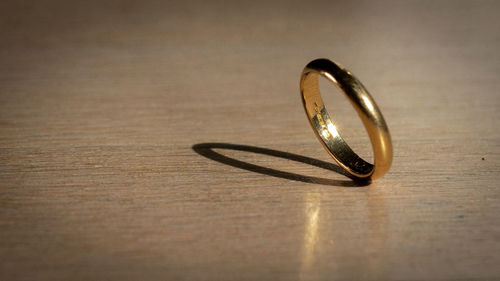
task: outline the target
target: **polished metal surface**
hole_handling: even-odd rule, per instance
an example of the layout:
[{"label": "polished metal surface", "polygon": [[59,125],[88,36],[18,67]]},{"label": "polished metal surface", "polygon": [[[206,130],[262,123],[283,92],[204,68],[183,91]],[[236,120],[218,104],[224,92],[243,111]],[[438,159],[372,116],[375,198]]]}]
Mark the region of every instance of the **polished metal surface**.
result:
[{"label": "polished metal surface", "polygon": [[[309,63],[303,70],[300,83],[300,91],[305,111],[310,123],[318,138],[328,152],[340,166],[356,179],[376,179],[382,177],[390,168],[393,154],[390,133],[382,114],[372,97],[358,79],[342,66],[327,59],[318,59]],[[370,164],[355,153],[343,139],[337,127],[330,117],[321,98],[318,80],[319,74],[332,82],[348,99],[360,117],[369,136],[374,154],[374,164]]]}]

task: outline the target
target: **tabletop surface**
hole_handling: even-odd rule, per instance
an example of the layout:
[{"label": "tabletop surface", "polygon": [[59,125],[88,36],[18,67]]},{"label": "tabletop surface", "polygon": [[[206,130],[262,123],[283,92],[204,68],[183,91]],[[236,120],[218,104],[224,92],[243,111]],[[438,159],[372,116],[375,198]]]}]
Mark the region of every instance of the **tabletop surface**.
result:
[{"label": "tabletop surface", "polygon": [[[55,1],[1,1],[0,12],[0,280],[500,280],[500,46],[499,1]],[[362,81],[379,106],[390,128],[394,149],[393,167],[384,177],[365,186],[345,177],[317,140],[305,116],[299,93],[299,77],[304,66],[315,58],[329,58],[344,65]],[[321,82],[323,95],[346,140],[361,156],[371,159],[371,147],[359,118],[346,99],[330,84]]]}]

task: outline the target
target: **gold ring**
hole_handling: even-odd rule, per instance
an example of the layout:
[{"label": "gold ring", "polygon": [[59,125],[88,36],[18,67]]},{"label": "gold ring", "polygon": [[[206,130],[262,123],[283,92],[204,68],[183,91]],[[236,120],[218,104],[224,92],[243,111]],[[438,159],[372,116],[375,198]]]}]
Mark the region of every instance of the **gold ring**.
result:
[{"label": "gold ring", "polygon": [[[393,156],[391,138],[388,128],[381,112],[372,97],[358,79],[342,66],[327,59],[318,59],[308,63],[301,74],[300,89],[304,109],[312,127],[323,146],[339,165],[355,178],[360,179],[376,179],[382,177],[390,168]],[[325,108],[319,89],[318,78],[320,74],[340,89],[350,102],[360,117],[369,136],[374,154],[374,164],[368,163],[356,154],[343,139]]]}]

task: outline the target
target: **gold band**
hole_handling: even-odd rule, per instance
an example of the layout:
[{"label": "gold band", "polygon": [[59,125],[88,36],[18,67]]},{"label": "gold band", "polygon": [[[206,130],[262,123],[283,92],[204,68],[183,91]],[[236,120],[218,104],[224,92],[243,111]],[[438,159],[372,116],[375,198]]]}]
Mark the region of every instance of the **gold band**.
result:
[{"label": "gold band", "polygon": [[[337,163],[355,178],[364,179],[376,179],[382,177],[390,168],[393,156],[391,139],[389,131],[382,114],[371,96],[358,79],[341,66],[327,59],[318,59],[309,63],[303,70],[300,83],[301,96],[306,114],[314,131],[324,147]],[[374,154],[374,164],[370,164],[357,155],[347,144],[343,139],[328,114],[320,93],[317,75],[321,75],[336,85],[349,100],[360,117],[369,136]]]}]

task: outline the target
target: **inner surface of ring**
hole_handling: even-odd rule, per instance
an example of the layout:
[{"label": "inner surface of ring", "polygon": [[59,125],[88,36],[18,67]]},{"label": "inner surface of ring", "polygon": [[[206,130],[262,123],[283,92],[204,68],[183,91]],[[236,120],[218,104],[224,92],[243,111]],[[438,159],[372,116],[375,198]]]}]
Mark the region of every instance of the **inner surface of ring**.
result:
[{"label": "inner surface of ring", "polygon": [[325,107],[319,91],[318,75],[314,73],[310,73],[305,78],[303,82],[304,84],[303,101],[312,125],[317,132],[323,143],[337,161],[357,175],[362,176],[370,175],[373,170],[373,165],[367,162],[357,155],[342,138],[335,125],[329,115]]}]

